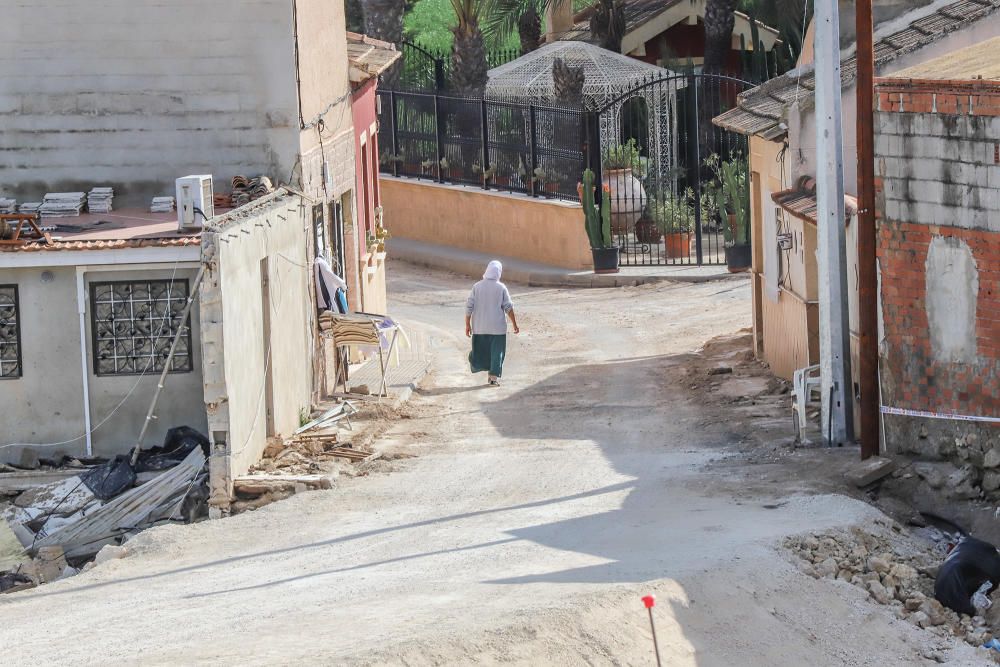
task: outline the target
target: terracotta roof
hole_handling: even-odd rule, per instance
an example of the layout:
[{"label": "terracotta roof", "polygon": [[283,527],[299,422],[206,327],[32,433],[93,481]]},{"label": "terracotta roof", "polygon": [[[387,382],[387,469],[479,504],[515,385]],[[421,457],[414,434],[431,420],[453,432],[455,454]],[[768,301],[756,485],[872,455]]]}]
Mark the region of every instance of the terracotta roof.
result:
[{"label": "terracotta roof", "polygon": [[[623,0],[622,4],[625,18],[626,35],[638,29],[661,14],[678,5],[691,0]],[[571,29],[556,35],[557,40],[597,42],[590,33],[590,18],[593,12],[593,8],[589,7],[574,14],[574,25]],[[754,21],[759,28],[777,35],[779,31],[759,21]],[[749,16],[739,12],[734,13],[739,17],[749,21]]]},{"label": "terracotta roof", "polygon": [[400,58],[401,54],[393,44],[356,33],[347,32],[347,51],[350,68],[350,80],[356,84],[378,76]]},{"label": "terracotta roof", "polygon": [[996,37],[886,76],[889,79],[952,80],[1000,80],[1000,37]]},{"label": "terracotta roof", "polygon": [[[720,127],[746,135],[754,135],[769,139],[776,139],[786,135],[785,119],[789,109],[796,101],[806,108],[812,107],[815,78],[814,68],[810,65],[792,71],[745,92],[739,96],[737,107],[716,117],[713,122]],[[1000,0],[959,0],[930,11],[916,10],[911,13],[915,18],[903,28],[881,37],[874,43],[876,71],[907,54],[924,47],[955,31],[960,30],[995,14],[1000,7]],[[856,77],[856,60],[852,53],[841,60],[841,82],[843,86],[850,85]]]},{"label": "terracotta roof", "polygon": [[[795,187],[772,194],[772,200],[784,210],[793,216],[817,225],[817,213],[818,207],[816,193],[816,180],[808,176],[800,178]],[[857,214],[857,200],[854,196],[845,195],[845,214],[847,223]]]},{"label": "terracotta roof", "polygon": [[200,233],[178,232],[176,213],[151,213],[142,209],[120,209],[108,214],[83,214],[78,217],[42,219],[40,223],[43,229],[49,229],[53,243],[49,245],[40,240],[30,240],[22,245],[0,245],[0,252],[28,252],[70,250],[99,250],[146,247],[174,247],[200,244]]}]

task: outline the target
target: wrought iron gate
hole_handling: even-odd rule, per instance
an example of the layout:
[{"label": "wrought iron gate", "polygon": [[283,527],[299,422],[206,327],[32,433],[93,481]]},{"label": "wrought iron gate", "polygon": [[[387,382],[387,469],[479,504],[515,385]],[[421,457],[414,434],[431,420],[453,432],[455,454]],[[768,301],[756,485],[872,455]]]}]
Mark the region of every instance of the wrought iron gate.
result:
[{"label": "wrought iron gate", "polygon": [[[648,81],[616,99],[598,112],[601,158],[591,162],[602,170],[601,178],[611,199],[613,233],[621,250],[621,265],[687,265],[724,264],[726,244],[749,241],[749,183],[747,138],[713,125],[711,119],[736,105],[738,95],[752,84],[728,76],[701,74],[680,74]],[[653,108],[666,109],[666,113],[652,113]]]}]

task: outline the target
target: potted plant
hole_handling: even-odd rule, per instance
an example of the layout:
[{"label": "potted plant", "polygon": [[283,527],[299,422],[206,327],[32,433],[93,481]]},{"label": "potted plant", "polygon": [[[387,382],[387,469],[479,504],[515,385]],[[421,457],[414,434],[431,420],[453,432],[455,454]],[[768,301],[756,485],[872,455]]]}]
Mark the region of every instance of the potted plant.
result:
[{"label": "potted plant", "polygon": [[693,213],[691,205],[692,191],[689,189],[679,196],[667,191],[660,195],[650,206],[650,214],[658,229],[663,235],[665,248],[667,256],[673,258],[685,258],[690,256],[690,252],[693,223]]},{"label": "potted plant", "polygon": [[545,191],[547,193],[557,193],[560,179],[555,172],[546,170],[542,167],[538,167],[533,171],[534,180],[536,181],[538,189]]},{"label": "potted plant", "polygon": [[750,203],[747,160],[737,151],[729,161],[721,161],[715,154],[706,162],[715,172],[716,176],[713,188],[716,198],[719,214],[725,213],[726,219],[722,227],[725,244],[725,254],[728,268],[731,273],[745,271],[750,267],[752,255],[749,236],[750,212]]},{"label": "potted plant", "polygon": [[594,195],[595,188],[594,183],[595,177],[592,170],[588,169],[583,172],[582,195],[582,205],[585,217],[585,227],[591,246],[595,273],[619,273],[619,247],[613,244],[611,225],[611,209],[608,188],[604,186],[602,200],[600,208],[596,205]]},{"label": "potted plant", "polygon": [[647,196],[640,179],[644,174],[644,164],[635,140],[630,138],[627,143],[606,149],[603,154],[604,183],[610,190],[612,221],[613,231],[617,234],[626,234],[632,231],[636,222],[641,216],[646,204]]},{"label": "potted plant", "polygon": [[429,159],[423,161],[420,163],[421,173],[425,175],[433,174],[437,164],[435,160]]}]

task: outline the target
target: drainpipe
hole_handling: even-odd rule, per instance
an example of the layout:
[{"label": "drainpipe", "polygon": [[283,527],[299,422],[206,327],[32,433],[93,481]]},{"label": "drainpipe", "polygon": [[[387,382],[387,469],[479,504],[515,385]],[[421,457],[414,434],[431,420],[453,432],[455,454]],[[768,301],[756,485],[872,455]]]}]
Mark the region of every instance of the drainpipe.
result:
[{"label": "drainpipe", "polygon": [[88,267],[82,266],[76,266],[76,272],[78,313],[79,317],[79,331],[81,362],[81,373],[83,389],[83,406],[86,440],[86,455],[89,457],[93,455],[89,389],[89,372],[87,356],[86,311],[86,295],[84,275]]}]

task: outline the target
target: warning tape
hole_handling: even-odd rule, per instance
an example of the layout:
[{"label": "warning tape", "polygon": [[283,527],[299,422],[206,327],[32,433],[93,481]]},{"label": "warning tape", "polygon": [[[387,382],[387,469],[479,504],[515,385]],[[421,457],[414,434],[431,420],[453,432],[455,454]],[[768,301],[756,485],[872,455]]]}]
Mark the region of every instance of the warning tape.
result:
[{"label": "warning tape", "polygon": [[975,422],[1000,423],[1000,417],[991,417],[951,414],[946,414],[915,410],[912,410],[882,406],[880,411],[884,414],[888,414],[936,419],[966,421]]}]

